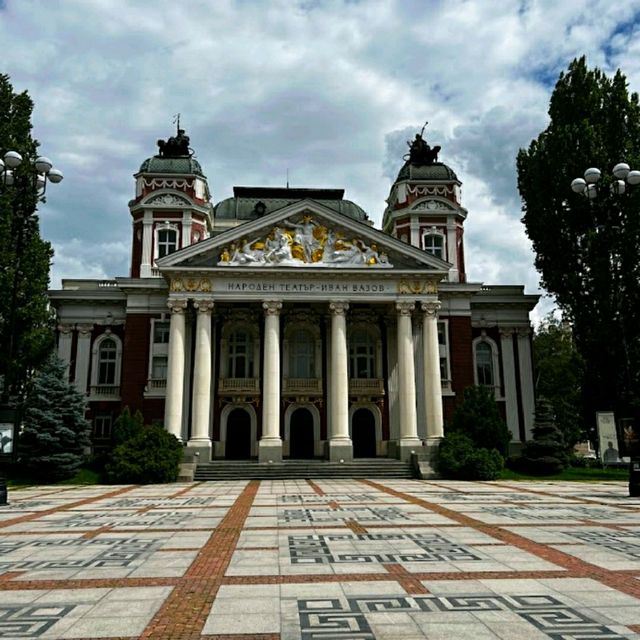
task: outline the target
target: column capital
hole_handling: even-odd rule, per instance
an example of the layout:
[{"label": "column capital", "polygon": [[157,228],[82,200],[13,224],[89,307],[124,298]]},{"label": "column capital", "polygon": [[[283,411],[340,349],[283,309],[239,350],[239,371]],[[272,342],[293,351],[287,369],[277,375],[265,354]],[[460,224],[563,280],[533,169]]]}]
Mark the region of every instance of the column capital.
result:
[{"label": "column capital", "polygon": [[268,301],[263,301],[262,306],[263,307],[265,316],[275,316],[279,315],[283,305],[281,301],[270,300]]},{"label": "column capital", "polygon": [[345,301],[332,301],[329,305],[329,309],[332,315],[337,316],[344,316],[349,308],[349,303]]},{"label": "column capital", "polygon": [[62,334],[66,335],[72,333],[74,329],[74,325],[72,324],[58,324],[57,327],[58,331]]},{"label": "column capital", "polygon": [[515,331],[519,338],[520,337],[529,336],[532,332],[530,327],[517,327]]},{"label": "column capital", "polygon": [[194,308],[200,313],[206,314],[211,313],[214,307],[214,300],[196,300],[193,304]]},{"label": "column capital", "polygon": [[510,339],[514,332],[514,328],[512,327],[498,327],[498,329],[501,339]]},{"label": "column capital", "polygon": [[93,331],[94,325],[92,324],[77,324],[76,327],[77,330],[80,335],[85,335],[89,334]]},{"label": "column capital", "polygon": [[437,318],[440,309],[442,305],[440,301],[427,301],[421,303],[421,308],[424,313],[426,318]]},{"label": "column capital", "polygon": [[187,307],[188,301],[187,299],[169,299],[167,302],[167,307],[170,309],[171,313],[177,313],[175,314],[183,313]]},{"label": "column capital", "polygon": [[412,312],[416,305],[412,302],[396,302],[397,315],[402,316],[411,316]]}]

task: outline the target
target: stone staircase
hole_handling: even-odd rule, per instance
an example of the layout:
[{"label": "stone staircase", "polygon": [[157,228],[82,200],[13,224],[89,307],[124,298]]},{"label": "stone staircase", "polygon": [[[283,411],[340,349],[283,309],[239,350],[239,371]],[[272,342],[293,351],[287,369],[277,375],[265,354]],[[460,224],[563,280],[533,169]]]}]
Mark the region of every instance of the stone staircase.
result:
[{"label": "stone staircase", "polygon": [[235,480],[260,479],[333,479],[394,478],[409,479],[417,477],[410,463],[388,458],[377,458],[375,459],[358,459],[351,462],[340,463],[323,460],[286,460],[280,463],[261,464],[253,460],[232,461],[222,460],[197,464],[194,481]]}]

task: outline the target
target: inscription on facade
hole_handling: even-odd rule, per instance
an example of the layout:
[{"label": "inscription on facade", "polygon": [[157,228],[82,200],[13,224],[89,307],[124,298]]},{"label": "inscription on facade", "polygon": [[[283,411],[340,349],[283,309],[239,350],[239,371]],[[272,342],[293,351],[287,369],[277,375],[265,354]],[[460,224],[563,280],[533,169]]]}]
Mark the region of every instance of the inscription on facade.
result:
[{"label": "inscription on facade", "polygon": [[228,282],[226,290],[237,292],[270,292],[293,293],[385,293],[385,284],[371,283],[279,283],[275,282],[271,283],[267,282]]}]

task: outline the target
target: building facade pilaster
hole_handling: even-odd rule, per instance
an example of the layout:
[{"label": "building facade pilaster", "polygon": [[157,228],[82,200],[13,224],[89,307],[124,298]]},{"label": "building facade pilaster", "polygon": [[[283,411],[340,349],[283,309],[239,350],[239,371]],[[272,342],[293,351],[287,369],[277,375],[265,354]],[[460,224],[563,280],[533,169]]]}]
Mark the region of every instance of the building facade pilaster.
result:
[{"label": "building facade pilaster", "polygon": [[518,352],[518,358],[524,427],[525,436],[525,440],[531,439],[535,415],[535,403],[532,360],[531,345],[531,329],[528,327],[519,327],[517,330]]},{"label": "building facade pilaster", "polygon": [[57,328],[59,333],[58,340],[57,354],[59,358],[65,365],[65,373],[68,381],[70,368],[73,338],[73,332],[74,328],[73,325],[61,324]]},{"label": "building facade pilaster", "polygon": [[90,367],[91,353],[91,345],[93,326],[92,324],[78,324],[76,327],[78,333],[76,355],[74,383],[79,392],[86,394],[88,390]]}]

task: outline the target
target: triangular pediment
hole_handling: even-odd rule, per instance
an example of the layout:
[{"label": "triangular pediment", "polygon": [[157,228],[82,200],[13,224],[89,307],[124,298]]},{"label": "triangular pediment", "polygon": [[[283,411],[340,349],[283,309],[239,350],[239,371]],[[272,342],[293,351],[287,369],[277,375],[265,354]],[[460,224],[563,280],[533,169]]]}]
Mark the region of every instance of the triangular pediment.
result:
[{"label": "triangular pediment", "polygon": [[264,270],[305,268],[314,269],[360,269],[365,270],[416,269],[444,273],[450,269],[450,264],[368,225],[336,212],[312,200],[305,200],[287,206],[270,214],[232,228],[216,236],[180,250],[159,260],[157,264],[161,270],[177,268],[200,269],[233,269]]}]

